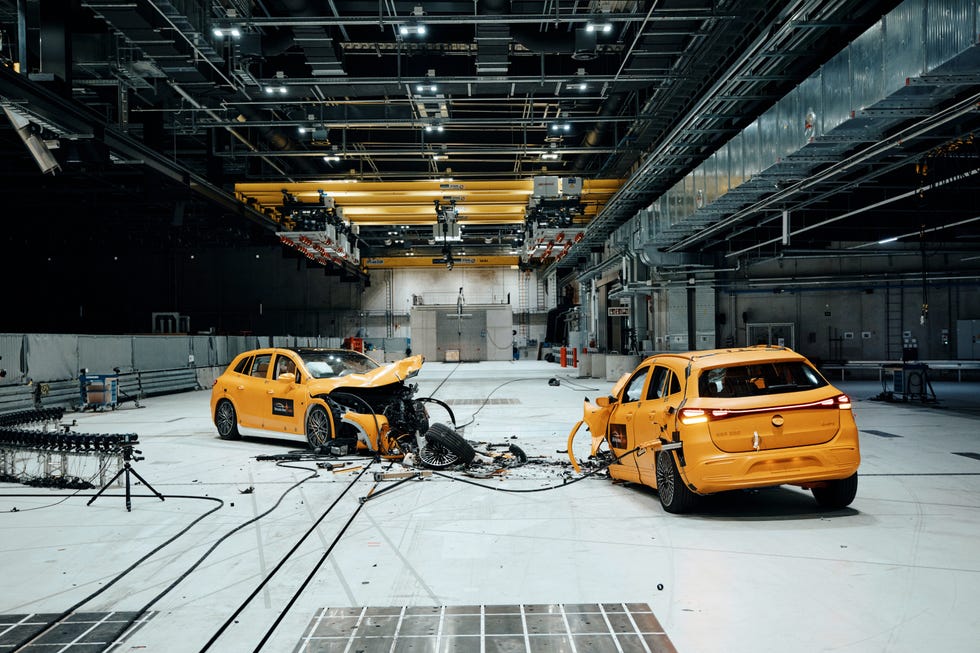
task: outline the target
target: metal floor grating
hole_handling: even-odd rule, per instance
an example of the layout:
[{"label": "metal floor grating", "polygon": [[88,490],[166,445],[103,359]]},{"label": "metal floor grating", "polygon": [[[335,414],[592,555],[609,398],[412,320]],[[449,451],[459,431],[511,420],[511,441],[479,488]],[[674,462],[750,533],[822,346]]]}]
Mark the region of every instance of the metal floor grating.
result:
[{"label": "metal floor grating", "polygon": [[314,618],[294,653],[373,652],[417,653],[677,653],[648,604],[632,603],[596,604],[473,605],[467,606],[322,608]]},{"label": "metal floor grating", "polygon": [[[63,651],[67,653],[98,653],[116,649],[114,644],[136,614],[132,612],[91,612],[72,614],[67,620],[22,649],[26,653]],[[26,614],[0,615],[0,652],[10,651],[42,630],[49,623],[57,619],[59,614],[32,613]],[[133,624],[133,628],[137,628],[151,618],[154,613],[147,613]]]}]

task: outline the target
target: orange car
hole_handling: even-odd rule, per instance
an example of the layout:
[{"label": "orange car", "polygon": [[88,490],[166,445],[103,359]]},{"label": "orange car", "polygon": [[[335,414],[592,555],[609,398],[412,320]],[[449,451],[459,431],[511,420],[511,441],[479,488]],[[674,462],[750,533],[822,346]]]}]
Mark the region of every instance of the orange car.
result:
[{"label": "orange car", "polygon": [[449,406],[434,398],[416,398],[417,386],[406,382],[419,373],[424,360],[420,354],[384,365],[359,352],[342,349],[296,348],[266,348],[242,352],[213,383],[211,398],[211,414],[221,439],[237,439],[244,435],[277,436],[306,440],[312,449],[344,445],[351,451],[361,450],[392,458],[415,452],[426,466],[438,468],[470,462],[474,455],[472,447],[452,429],[442,424],[430,424],[425,404],[432,402],[444,407],[453,423],[455,419]]},{"label": "orange car", "polygon": [[615,385],[610,396],[598,398],[594,404],[586,399],[583,418],[569,434],[569,455],[577,468],[570,444],[583,422],[592,434],[592,456],[613,461],[608,467],[611,477],[655,487],[664,509],[675,514],[693,509],[699,496],[730,490],[790,484],[810,489],[821,508],[836,509],[850,505],[856,494],[860,456],[858,434],[849,398],[825,379],[804,356],[786,348],[761,346],[745,348],[656,354],[644,360],[632,373],[623,376]]}]

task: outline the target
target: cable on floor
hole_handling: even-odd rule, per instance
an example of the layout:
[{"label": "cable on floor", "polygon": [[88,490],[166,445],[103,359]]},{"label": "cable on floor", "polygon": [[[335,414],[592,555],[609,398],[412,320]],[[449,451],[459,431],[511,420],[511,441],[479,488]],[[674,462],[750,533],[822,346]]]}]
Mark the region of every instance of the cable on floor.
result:
[{"label": "cable on floor", "polygon": [[339,502],[355,485],[375,461],[371,460],[362,470],[344,489],[313,524],[283,557],[279,562],[268,574],[212,636],[201,649],[199,653],[204,653],[214,644],[247,606],[259,593],[295,552],[304,541],[317,529],[320,524]]},{"label": "cable on floor", "polygon": [[626,457],[644,448],[645,447],[637,447],[615,458],[608,461],[604,461],[599,467],[586,473],[579,477],[565,481],[559,485],[548,486],[539,488],[517,489],[502,488],[479,483],[445,473],[433,470],[433,474],[486,489],[500,492],[511,493],[527,493],[549,491],[563,488],[595,475],[603,471],[613,464]]},{"label": "cable on floor", "polygon": [[531,381],[538,382],[542,380],[541,378],[516,378],[504,382],[492,389],[482,403],[471,416],[471,419],[467,422],[457,427],[458,431],[474,423],[477,415],[489,402],[493,395],[501,388],[509,384],[517,382],[527,382]]},{"label": "cable on floor", "polygon": [[[218,498],[213,497],[189,495],[168,495],[167,498],[178,499],[204,500],[218,503],[218,505],[193,520],[185,528],[144,555],[102,587],[82,599],[50,621],[39,631],[13,646],[8,653],[17,653],[47,633],[70,616],[79,608],[92,600],[110,588],[147,560],[186,533],[197,524],[224,506],[224,501]],[[40,496],[49,497],[49,494],[3,494],[2,496]],[[125,625],[123,632],[130,627],[135,619]],[[67,498],[78,496],[77,494],[67,495]],[[79,495],[84,497],[90,495]],[[143,612],[138,615],[142,616]]]}]

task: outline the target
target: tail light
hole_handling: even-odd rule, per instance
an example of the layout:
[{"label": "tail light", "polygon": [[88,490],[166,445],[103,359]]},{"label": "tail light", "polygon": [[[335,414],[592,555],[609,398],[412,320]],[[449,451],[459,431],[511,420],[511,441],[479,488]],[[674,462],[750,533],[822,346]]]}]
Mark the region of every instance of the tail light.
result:
[{"label": "tail light", "polygon": [[851,410],[851,399],[846,395],[841,395],[837,397],[837,403],[838,407],[842,410]]},{"label": "tail light", "polygon": [[708,416],[705,410],[693,408],[685,408],[680,411],[680,420],[683,424],[688,425],[703,423],[708,422]]}]

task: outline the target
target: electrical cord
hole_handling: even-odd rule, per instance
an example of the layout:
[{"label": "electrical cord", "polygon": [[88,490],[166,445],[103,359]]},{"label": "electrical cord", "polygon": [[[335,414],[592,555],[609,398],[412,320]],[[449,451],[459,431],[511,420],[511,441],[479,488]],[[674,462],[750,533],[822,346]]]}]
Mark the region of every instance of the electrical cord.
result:
[{"label": "electrical cord", "polygon": [[206,652],[227,629],[239,615],[289,559],[306,539],[317,529],[319,525],[340,501],[356,484],[374,462],[372,459],[338,496],[313,524],[283,557],[279,562],[268,574],[212,636],[200,650],[200,653]]},{"label": "electrical cord", "polygon": [[492,396],[501,388],[512,383],[525,381],[540,381],[540,378],[516,378],[504,382],[493,388],[481,404],[471,416],[471,419],[467,422],[457,427],[458,431],[474,423],[477,415],[489,402]]},{"label": "electrical cord", "polygon": [[613,464],[626,457],[644,448],[645,447],[636,447],[615,458],[605,462],[599,467],[586,473],[575,479],[567,480],[560,485],[547,486],[542,488],[514,489],[502,488],[483,484],[472,481],[456,476],[433,470],[432,473],[436,475],[490,490],[508,493],[528,493],[548,491],[563,488],[595,475],[603,471]]},{"label": "electrical cord", "polygon": [[125,623],[120,631],[122,639],[128,629],[154,605],[183,581],[201,565],[219,545],[236,533],[266,516],[276,509],[290,492],[312,478],[317,478],[319,474],[315,469],[287,464],[283,461],[275,463],[277,467],[296,469],[312,472],[309,476],[301,479],[282,492],[276,502],[267,510],[235,527],[217,540],[182,574],[153,598],[138,611]]},{"label": "electrical cord", "polygon": [[[14,645],[8,653],[17,653],[54,628],[81,607],[106,591],[147,560],[186,533],[197,524],[224,506],[224,500],[213,497],[186,495],[168,495],[167,498],[178,499],[206,500],[220,504],[193,520],[184,528],[176,534],[156,547],[140,558],[99,589],[80,600],[45,625],[41,630],[34,633],[24,640]],[[3,494],[2,496],[50,496],[52,495],[26,494]],[[134,618],[124,626],[120,633],[125,632],[136,619]],[[77,496],[76,493],[67,496],[66,498]],[[141,617],[145,610],[136,615]]]},{"label": "electrical cord", "polygon": [[[358,515],[365,504],[362,500],[324,552],[314,567],[283,609],[275,621],[270,627],[252,653],[260,653],[268,640],[317,573]],[[368,494],[372,493],[379,484],[376,480]]]}]

